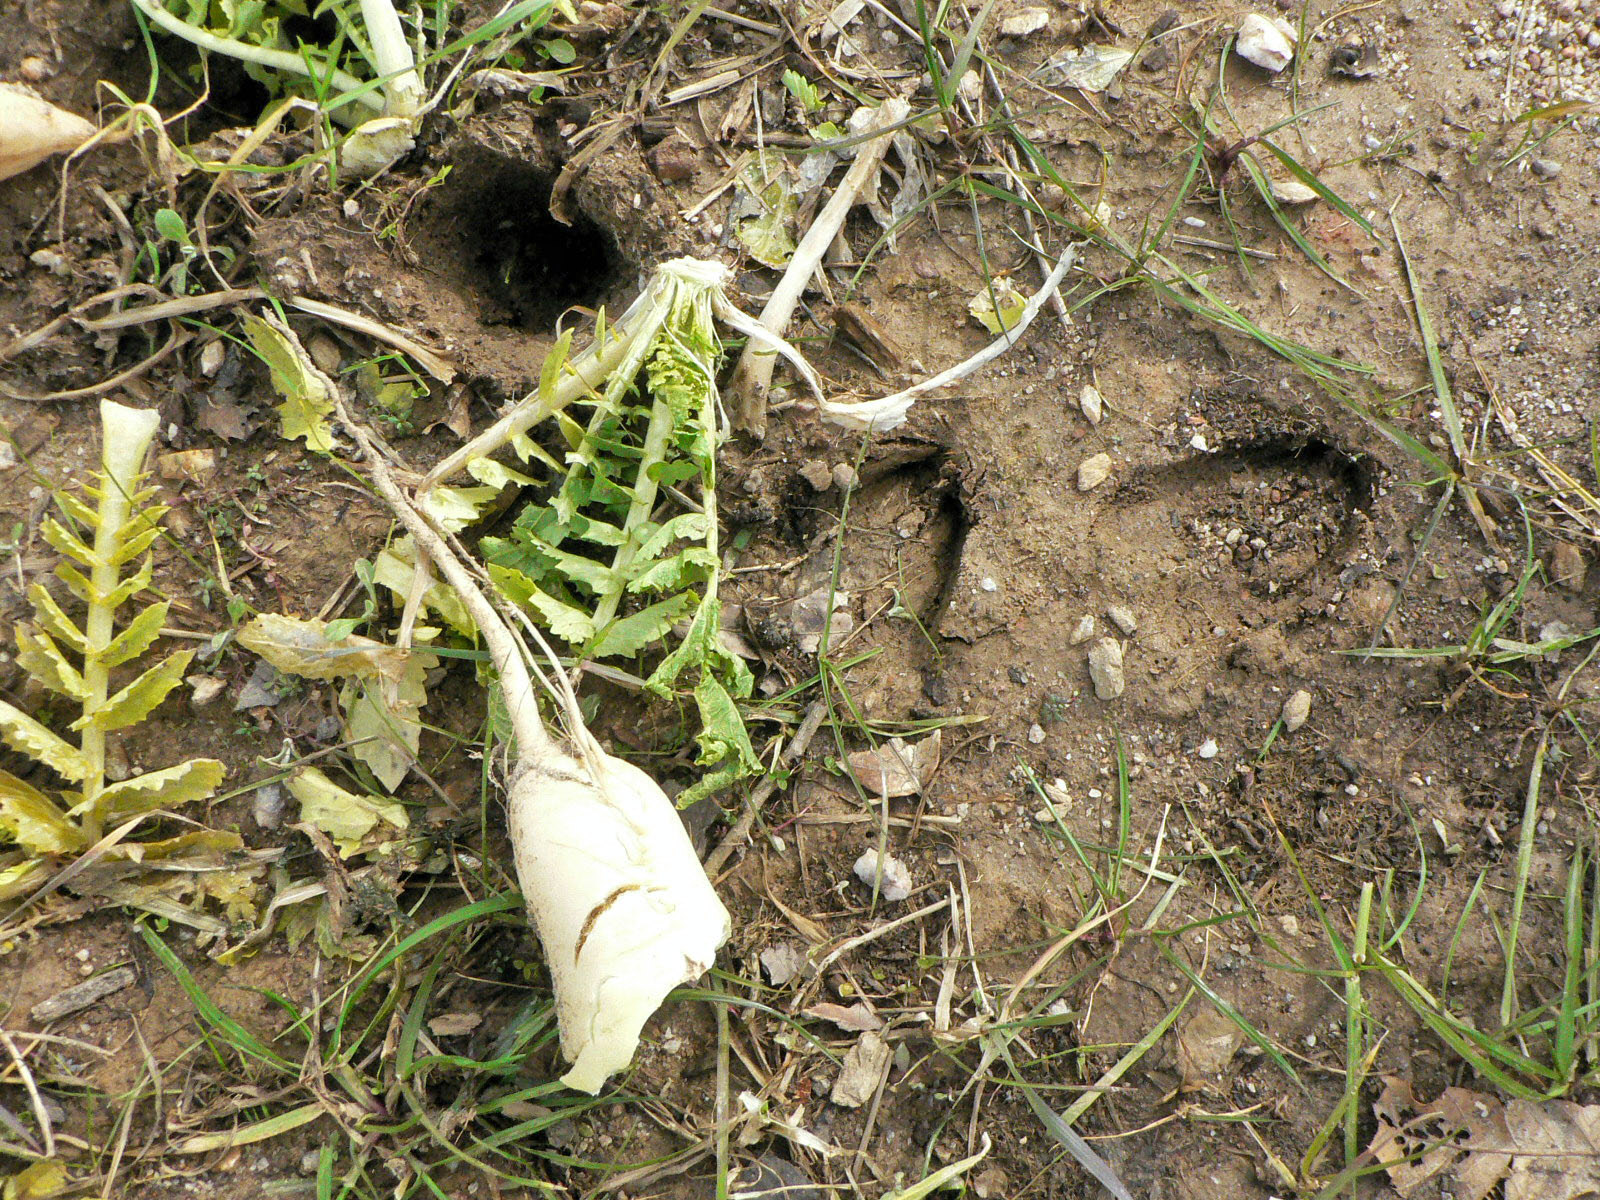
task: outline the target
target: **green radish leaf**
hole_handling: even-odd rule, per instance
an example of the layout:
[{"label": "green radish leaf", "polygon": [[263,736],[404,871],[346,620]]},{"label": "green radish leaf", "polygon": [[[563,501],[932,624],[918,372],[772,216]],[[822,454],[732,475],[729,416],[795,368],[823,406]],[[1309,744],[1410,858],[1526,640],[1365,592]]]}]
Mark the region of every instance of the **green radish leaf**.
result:
[{"label": "green radish leaf", "polygon": [[84,715],[69,727],[76,731],[92,727],[107,731],[130,726],[142,720],[161,703],[180,682],[194,652],[182,649],[145,672],[111,697],[101,706],[91,711],[86,708]]},{"label": "green radish leaf", "polygon": [[634,657],[648,647],[665,639],[676,622],[686,615],[693,603],[693,596],[688,593],[681,593],[613,621],[598,635],[587,649],[594,658]]},{"label": "green radish leaf", "polygon": [[254,314],[246,314],[242,320],[244,331],[255,353],[268,365],[273,386],[283,401],[274,407],[279,414],[282,437],[303,440],[308,449],[321,453],[331,453],[335,446],[330,420],[334,407],[326,385],[303,354],[301,347],[278,328]]},{"label": "green radish leaf", "polygon": [[486,567],[491,579],[501,592],[520,606],[533,611],[542,618],[552,633],[571,644],[580,645],[588,641],[594,632],[592,617],[583,610],[565,603],[545,592],[532,578],[515,568],[491,563]]},{"label": "green radish leaf", "polygon": [[34,719],[4,701],[0,701],[0,740],[12,749],[50,768],[73,783],[83,780],[87,771],[87,765],[82,753]]}]

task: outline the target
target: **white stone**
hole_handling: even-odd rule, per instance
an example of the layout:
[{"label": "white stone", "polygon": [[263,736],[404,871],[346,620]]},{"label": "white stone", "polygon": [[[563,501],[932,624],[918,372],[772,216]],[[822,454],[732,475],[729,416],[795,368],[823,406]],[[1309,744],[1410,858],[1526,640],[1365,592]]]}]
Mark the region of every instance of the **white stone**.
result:
[{"label": "white stone", "polygon": [[1103,418],[1103,396],[1093,384],[1085,384],[1082,389],[1079,396],[1079,407],[1084,417],[1092,425],[1098,425]]},{"label": "white stone", "polygon": [[908,898],[912,890],[912,880],[909,870],[903,862],[891,855],[882,855],[881,880],[879,876],[879,851],[875,848],[868,848],[856,861],[853,868],[855,875],[870,888],[875,881],[879,881],[879,894],[882,899],[893,902]]},{"label": "white stone", "polygon": [[1048,25],[1050,17],[1049,9],[1039,7],[1027,7],[1019,10],[1000,22],[999,30],[1002,36],[1018,38],[1023,38],[1040,31]]},{"label": "white stone", "polygon": [[1249,14],[1240,24],[1235,41],[1235,48],[1240,57],[1271,73],[1281,72],[1293,59],[1295,50],[1295,36],[1293,30],[1280,20],[1273,20],[1259,14]]},{"label": "white stone", "polygon": [[1137,619],[1133,612],[1124,605],[1111,605],[1106,611],[1106,615],[1115,626],[1125,635],[1131,637],[1137,631]]},{"label": "white stone", "polygon": [[1069,638],[1069,644],[1075,646],[1083,644],[1093,638],[1096,633],[1096,622],[1093,615],[1085,615],[1079,621]]},{"label": "white stone", "polygon": [[1219,752],[1219,748],[1218,744],[1214,738],[1207,738],[1200,746],[1197,751],[1198,756],[1203,759],[1208,760],[1215,758]]}]

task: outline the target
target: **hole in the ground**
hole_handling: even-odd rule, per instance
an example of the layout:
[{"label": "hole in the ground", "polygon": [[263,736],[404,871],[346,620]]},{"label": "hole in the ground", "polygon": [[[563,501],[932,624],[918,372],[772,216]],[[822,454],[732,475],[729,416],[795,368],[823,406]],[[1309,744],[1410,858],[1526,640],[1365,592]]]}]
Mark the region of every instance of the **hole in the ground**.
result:
[{"label": "hole in the ground", "polygon": [[474,146],[456,156],[450,179],[437,192],[429,232],[417,248],[425,256],[436,253],[449,255],[464,282],[483,299],[482,323],[510,325],[542,332],[553,328],[561,314],[572,305],[594,306],[605,297],[623,266],[614,236],[581,212],[570,226],[557,221],[548,211],[554,174]]}]

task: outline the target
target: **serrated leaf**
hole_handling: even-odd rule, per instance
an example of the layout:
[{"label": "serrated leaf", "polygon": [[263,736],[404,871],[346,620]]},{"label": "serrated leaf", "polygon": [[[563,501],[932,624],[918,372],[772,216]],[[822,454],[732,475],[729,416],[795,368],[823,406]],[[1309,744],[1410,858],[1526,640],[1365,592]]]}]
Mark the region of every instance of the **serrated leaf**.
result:
[{"label": "serrated leaf", "polygon": [[348,858],[374,846],[409,828],[409,819],[404,808],[395,802],[375,797],[357,795],[338,785],[314,767],[307,767],[287,781],[287,787],[300,803],[301,819],[328,834],[338,848],[341,857]]},{"label": "serrated leaf", "polygon": [[482,485],[495,489],[496,493],[507,487],[529,488],[537,486],[537,480],[516,471],[493,459],[485,457],[470,459],[466,465],[467,472]]},{"label": "serrated leaf", "polygon": [[149,548],[162,535],[162,528],[154,523],[155,518],[166,510],[145,509],[139,516],[138,521],[151,520],[151,526],[127,535],[116,552],[110,556],[112,565],[121,565],[135,558]]},{"label": "serrated leaf", "polygon": [[82,701],[87,693],[82,675],[66,659],[49,635],[41,630],[35,631],[20,625],[14,630],[17,648],[16,660],[34,680],[53,691],[76,701]]},{"label": "serrated leaf", "polygon": [[550,595],[525,573],[514,568],[490,563],[487,567],[489,576],[499,590],[515,603],[538,614],[556,636],[573,645],[584,645],[594,633],[592,617],[587,613]]},{"label": "serrated leaf", "polygon": [[163,600],[155,602],[141,611],[109,644],[99,660],[105,667],[113,667],[127,662],[137,657],[150,647],[158,637],[165,623],[170,606],[169,602]]},{"label": "serrated leaf", "polygon": [[686,807],[699,799],[760,771],[762,765],[753,748],[743,721],[732,698],[712,673],[703,673],[694,691],[702,727],[696,738],[700,751],[698,765],[714,769],[678,797],[678,805]]},{"label": "serrated leaf", "polygon": [[40,530],[45,540],[59,552],[85,566],[92,567],[98,562],[93,549],[53,517],[45,517],[41,523]]},{"label": "serrated leaf", "polygon": [[0,832],[32,854],[66,854],[81,848],[85,840],[81,832],[47,796],[16,776],[0,769]]},{"label": "serrated leaf", "polygon": [[94,528],[98,523],[98,515],[95,510],[81,498],[69,492],[57,492],[53,497],[69,518],[86,528]]},{"label": "serrated leaf", "polygon": [[310,450],[330,454],[335,447],[330,420],[334,407],[326,385],[304,357],[303,349],[280,329],[251,313],[242,318],[244,332],[254,350],[268,366],[274,388],[283,399],[275,408],[280,416],[282,437],[302,440]]},{"label": "serrated leaf", "polygon": [[421,497],[421,507],[449,532],[457,532],[481,519],[490,504],[498,498],[502,489],[498,486],[457,487],[453,486],[442,486],[431,489]]},{"label": "serrated leaf", "polygon": [[33,583],[28,590],[28,596],[40,625],[54,637],[76,653],[82,654],[85,648],[84,634],[66,614],[41,583]]},{"label": "serrated leaf", "polygon": [[647,561],[658,558],[677,541],[703,542],[708,532],[705,516],[701,513],[687,512],[673,517],[645,536],[638,551],[639,558]]},{"label": "serrated leaf", "polygon": [[657,563],[633,578],[628,585],[629,592],[681,590],[705,578],[719,566],[719,558],[703,546],[690,546],[671,558]]},{"label": "serrated leaf", "polygon": [[181,650],[146,671],[93,711],[88,711],[69,727],[76,731],[91,727],[107,731],[127,727],[142,720],[162,702],[172,689],[182,682],[183,674],[194,655],[193,651]]},{"label": "serrated leaf", "polygon": [[12,749],[50,768],[68,780],[78,782],[85,778],[87,768],[81,752],[37,721],[4,701],[0,701],[0,740]]},{"label": "serrated leaf", "polygon": [[581,584],[598,595],[603,595],[617,588],[617,577],[611,567],[580,555],[569,552],[535,537],[529,536],[530,550],[549,559],[551,569],[569,583]]},{"label": "serrated leaf", "polygon": [[328,623],[266,612],[254,618],[241,627],[236,639],[238,644],[263,658],[280,671],[316,680],[330,680],[354,676],[366,678],[381,676],[397,681],[405,674],[409,656],[406,651],[365,637],[353,636],[330,640],[327,635]]},{"label": "serrated leaf", "polygon": [[148,588],[153,578],[152,561],[147,557],[137,572],[125,579],[104,596],[91,601],[115,609],[132,597]]},{"label": "serrated leaf", "polygon": [[633,657],[648,648],[664,640],[674,624],[683,617],[695,602],[691,593],[680,593],[611,622],[597,636],[587,652],[596,658]]},{"label": "serrated leaf", "polygon": [[[196,759],[108,785],[101,793],[97,801],[109,816],[125,816],[152,810],[159,807],[173,807],[206,798],[213,794],[225,776],[225,767],[220,761],[209,759]],[[77,814],[80,805],[73,810]]]},{"label": "serrated leaf", "polygon": [[95,595],[95,590],[90,580],[69,563],[63,562],[56,566],[55,573],[63,581],[75,597],[86,603],[93,603]]}]

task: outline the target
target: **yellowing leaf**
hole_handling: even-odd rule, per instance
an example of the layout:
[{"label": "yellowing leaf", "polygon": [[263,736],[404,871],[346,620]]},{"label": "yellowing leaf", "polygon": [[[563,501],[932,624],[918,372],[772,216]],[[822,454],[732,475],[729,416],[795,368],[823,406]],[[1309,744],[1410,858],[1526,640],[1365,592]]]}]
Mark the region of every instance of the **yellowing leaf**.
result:
[{"label": "yellowing leaf", "polygon": [[45,881],[51,869],[45,862],[37,859],[27,858],[0,869],[0,903],[12,900],[34,890]]},{"label": "yellowing leaf", "polygon": [[98,801],[109,816],[125,816],[165,806],[170,807],[209,797],[222,781],[226,770],[221,762],[209,759],[194,759],[175,766],[151,772],[110,785],[102,791]]},{"label": "yellowing leaf", "polygon": [[40,625],[53,637],[75,653],[82,654],[85,648],[84,635],[75,622],[70,619],[44,587],[37,582],[28,588],[28,596]]},{"label": "yellowing leaf", "polygon": [[48,517],[41,522],[40,530],[46,541],[61,553],[85,566],[93,566],[96,560],[93,550],[72,532],[54,518]]},{"label": "yellowing leaf", "polygon": [[88,711],[70,726],[74,731],[90,727],[111,730],[127,727],[141,721],[163,701],[169,692],[179,684],[194,652],[182,649],[142,674],[93,711]]},{"label": "yellowing leaf", "polygon": [[582,645],[594,634],[593,621],[589,614],[548,594],[523,572],[516,569],[490,563],[487,568],[490,577],[502,593],[520,606],[531,610],[540,616],[555,635],[574,645]]},{"label": "yellowing leaf", "polygon": [[4,701],[0,701],[0,740],[12,749],[49,767],[67,779],[76,782],[85,778],[86,766],[81,752],[37,721]]},{"label": "yellowing leaf", "polygon": [[6,1180],[0,1196],[4,1200],[48,1200],[59,1195],[66,1189],[67,1174],[65,1167],[52,1160],[34,1163]]},{"label": "yellowing leaf", "polygon": [[22,626],[17,626],[15,635],[18,648],[17,661],[35,680],[51,690],[72,699],[81,701],[87,695],[82,675],[69,663],[48,634],[42,631],[31,631]]},{"label": "yellowing leaf", "polygon": [[[387,588],[403,601],[409,597],[415,570],[415,549],[408,535],[396,540],[374,558],[373,575],[375,582]],[[477,630],[458,595],[434,579],[424,593],[424,606],[439,616],[456,631],[471,636]]]},{"label": "yellowing leaf", "polygon": [[786,266],[797,246],[789,230],[798,209],[798,199],[790,187],[782,157],[774,152],[765,150],[753,157],[741,174],[740,215],[735,217],[737,236],[754,259],[774,269]]},{"label": "yellowing leaf", "polygon": [[352,753],[372,771],[374,775],[391,793],[399,785],[414,762],[420,746],[421,726],[420,711],[426,700],[425,676],[438,663],[435,655],[418,652],[410,654],[398,683],[387,679],[366,679],[347,685],[340,699],[346,713],[345,734],[353,742]]},{"label": "yellowing leaf", "polygon": [[347,858],[388,840],[384,835],[393,831],[405,831],[410,825],[404,808],[397,803],[375,797],[357,795],[338,785],[314,767],[307,767],[287,781],[287,787],[301,805],[301,819],[328,834],[337,847],[341,856]]},{"label": "yellowing leaf", "polygon": [[82,848],[84,837],[50,799],[29,784],[5,771],[0,771],[0,831],[31,854],[63,854]]},{"label": "yellowing leaf", "polygon": [[254,350],[269,366],[273,386],[284,400],[276,408],[279,414],[282,434],[285,438],[302,440],[310,450],[326,453],[331,452],[334,446],[332,429],[328,419],[333,411],[333,404],[326,385],[296,340],[274,325],[252,314],[243,317],[244,330]]},{"label": "yellowing leaf", "polygon": [[100,660],[103,665],[108,668],[122,664],[136,658],[153,644],[165,623],[170,606],[168,601],[158,601],[142,610],[108,645]]},{"label": "yellowing leaf", "polygon": [[1007,279],[995,279],[992,283],[992,295],[989,287],[982,288],[969,303],[969,314],[992,334],[998,335],[1012,329],[1019,321],[1027,301]]},{"label": "yellowing leaf", "polygon": [[258,615],[241,628],[237,638],[239,644],[259,655],[280,671],[311,679],[326,680],[355,676],[363,678],[384,677],[398,680],[405,673],[409,655],[403,650],[365,637],[353,636],[331,641],[327,638],[325,622],[269,613]]}]

